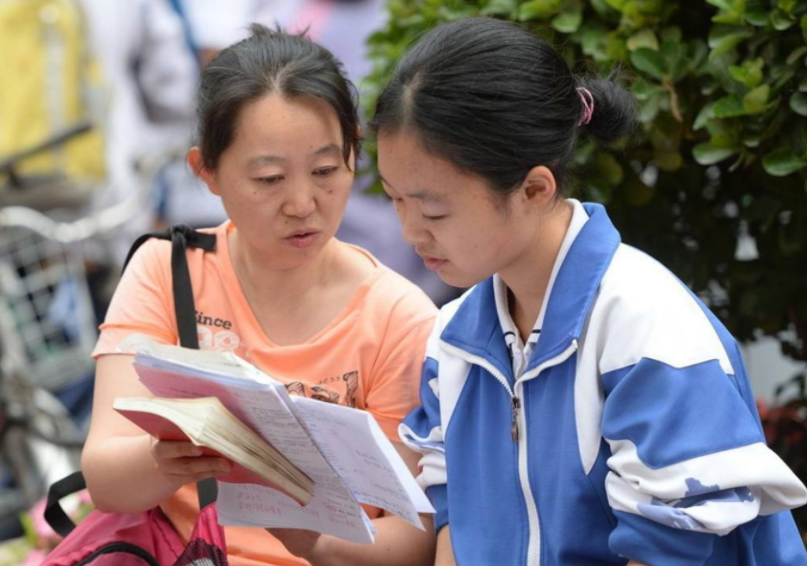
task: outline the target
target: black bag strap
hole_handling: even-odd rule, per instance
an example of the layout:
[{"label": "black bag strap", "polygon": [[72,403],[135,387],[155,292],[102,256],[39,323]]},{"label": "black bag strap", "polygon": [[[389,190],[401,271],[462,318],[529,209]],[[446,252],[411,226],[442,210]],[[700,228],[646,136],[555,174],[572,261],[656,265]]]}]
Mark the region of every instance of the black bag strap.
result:
[{"label": "black bag strap", "polygon": [[[162,231],[145,234],[135,240],[124,263],[123,271],[139,247],[152,238],[172,241],[171,266],[173,283],[172,288],[180,345],[187,348],[199,349],[196,322],[195,305],[186,253],[188,247],[200,248],[206,251],[214,251],[216,247],[216,235],[196,231],[186,225],[179,224]],[[76,526],[60,505],[61,499],[86,488],[86,482],[82,472],[78,471],[50,485],[44,517],[54,531],[65,538]],[[200,509],[214,502],[217,497],[217,486],[215,478],[207,478],[196,483],[197,487]]]},{"label": "black bag strap", "polygon": [[77,471],[52,484],[49,489],[44,516],[46,521],[54,531],[65,538],[76,526],[72,520],[63,509],[60,503],[61,499],[71,494],[76,493],[86,488],[86,482],[81,471]]},{"label": "black bag strap", "polygon": [[[186,348],[199,349],[193,288],[187,261],[186,251],[188,247],[200,248],[206,251],[214,251],[216,247],[216,235],[197,231],[184,224],[172,225],[167,230],[145,234],[138,238],[131,247],[123,268],[124,271],[131,258],[140,246],[152,238],[172,241],[171,265],[172,277],[172,288],[180,345]],[[207,478],[196,483],[197,487],[200,509],[215,501],[217,496],[217,485],[214,478]]]}]

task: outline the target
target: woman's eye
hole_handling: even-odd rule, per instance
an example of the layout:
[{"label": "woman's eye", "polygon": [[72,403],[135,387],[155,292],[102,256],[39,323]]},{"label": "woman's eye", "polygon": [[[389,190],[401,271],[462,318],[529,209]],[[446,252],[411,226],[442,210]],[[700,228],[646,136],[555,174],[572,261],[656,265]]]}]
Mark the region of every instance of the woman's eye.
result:
[{"label": "woman's eye", "polygon": [[275,184],[283,180],[285,178],[281,175],[274,175],[272,176],[263,177],[256,179],[260,182],[266,184]]},{"label": "woman's eye", "polygon": [[327,176],[337,171],[338,167],[323,167],[325,168],[320,168],[315,170],[314,173],[316,176],[320,176],[322,177]]},{"label": "woman's eye", "polygon": [[446,218],[448,216],[446,215],[439,215],[433,216],[425,215],[424,213],[423,218],[429,221],[438,221]]}]

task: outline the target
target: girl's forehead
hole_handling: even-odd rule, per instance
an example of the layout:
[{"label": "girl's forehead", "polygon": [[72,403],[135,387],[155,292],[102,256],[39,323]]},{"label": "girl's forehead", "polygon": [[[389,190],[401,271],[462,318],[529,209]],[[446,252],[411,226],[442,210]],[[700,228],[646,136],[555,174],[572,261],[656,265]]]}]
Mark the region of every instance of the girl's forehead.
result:
[{"label": "girl's forehead", "polygon": [[380,175],[385,183],[394,190],[414,193],[417,197],[444,198],[453,186],[482,182],[477,176],[461,170],[448,160],[424,148],[413,134],[405,132],[383,135],[378,137],[378,162]]}]

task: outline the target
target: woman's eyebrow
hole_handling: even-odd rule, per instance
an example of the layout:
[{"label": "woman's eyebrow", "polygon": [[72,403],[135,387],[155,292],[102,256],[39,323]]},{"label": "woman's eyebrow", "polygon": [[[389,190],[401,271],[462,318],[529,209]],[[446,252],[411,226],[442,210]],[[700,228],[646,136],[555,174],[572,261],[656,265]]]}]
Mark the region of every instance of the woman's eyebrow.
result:
[{"label": "woman's eyebrow", "polygon": [[342,149],[334,143],[332,143],[324,146],[313,152],[310,156],[318,156],[328,154],[335,154],[341,157],[342,153]]}]

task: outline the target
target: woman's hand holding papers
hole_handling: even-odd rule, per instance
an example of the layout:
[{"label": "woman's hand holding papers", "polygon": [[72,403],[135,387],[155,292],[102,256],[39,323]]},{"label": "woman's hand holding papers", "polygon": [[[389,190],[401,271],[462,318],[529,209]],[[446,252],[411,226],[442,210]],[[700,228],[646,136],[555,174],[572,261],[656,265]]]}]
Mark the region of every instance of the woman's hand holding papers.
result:
[{"label": "woman's hand holding papers", "polygon": [[202,449],[190,442],[161,440],[152,437],[151,444],[151,454],[154,459],[156,468],[167,481],[178,488],[184,485],[196,482],[206,478],[222,475],[231,472],[232,464],[224,458],[204,455]]}]

